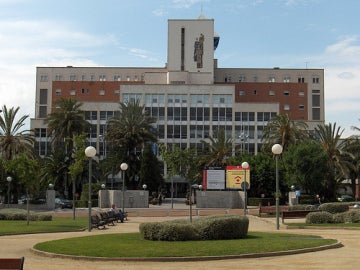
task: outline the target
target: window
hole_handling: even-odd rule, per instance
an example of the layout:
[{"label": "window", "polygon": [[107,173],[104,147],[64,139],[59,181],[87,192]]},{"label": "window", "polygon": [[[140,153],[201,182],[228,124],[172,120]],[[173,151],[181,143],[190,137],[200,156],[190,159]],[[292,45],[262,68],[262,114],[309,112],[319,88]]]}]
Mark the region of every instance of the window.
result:
[{"label": "window", "polygon": [[39,104],[47,104],[48,90],[49,89],[40,89],[40,100]]},{"label": "window", "polygon": [[48,81],[48,76],[46,75],[40,75],[40,80],[41,82],[45,82]]},{"label": "window", "polygon": [[239,82],[245,82],[246,81],[246,77],[241,75],[240,77],[239,75]]},{"label": "window", "polygon": [[298,77],[298,83],[304,83],[305,82],[305,78],[303,77]]},{"label": "window", "polygon": [[299,105],[299,110],[304,110],[305,106],[302,104]]},{"label": "window", "polygon": [[258,77],[256,76],[253,77],[253,82],[257,82],[258,81]]},{"label": "window", "polygon": [[318,77],[313,77],[313,79],[312,79],[314,84],[319,84],[320,80],[320,78]]},{"label": "window", "polygon": [[313,108],[312,111],[313,120],[320,120],[320,108]]},{"label": "window", "polygon": [[61,89],[56,89],[55,91],[55,95],[58,96],[62,95],[61,94]]},{"label": "window", "polygon": [[90,75],[90,81],[94,81],[95,79],[95,75]]},{"label": "window", "polygon": [[76,91],[73,89],[70,90],[70,95],[73,96],[76,94]]},{"label": "window", "polygon": [[312,106],[315,107],[320,107],[320,95],[312,95]]},{"label": "window", "polygon": [[244,90],[240,90],[239,92],[239,96],[245,96],[245,91]]},{"label": "window", "polygon": [[275,96],[275,91],[271,90],[269,90],[269,96]]},{"label": "window", "polygon": [[284,91],[283,95],[284,93],[284,96],[290,96],[290,92],[288,91]]},{"label": "window", "polygon": [[291,77],[287,76],[283,78],[283,82],[286,83],[290,83],[290,78]]},{"label": "window", "polygon": [[56,75],[55,77],[55,81],[62,81],[62,75]]},{"label": "window", "polygon": [[126,76],[126,81],[130,81],[130,76]]},{"label": "window", "polygon": [[120,90],[114,90],[114,95],[119,96],[120,94]]},{"label": "window", "polygon": [[138,81],[138,76],[136,74],[134,77],[134,81]]},{"label": "window", "polygon": [[253,94],[256,95],[257,95],[257,90],[253,90]]},{"label": "window", "polygon": [[104,89],[100,89],[99,91],[99,95],[103,96],[104,94],[105,96],[105,90]]},{"label": "window", "polygon": [[82,88],[81,91],[82,94],[89,94],[89,89]]},{"label": "window", "polygon": [[104,75],[99,75],[99,81],[106,81],[106,76]]},{"label": "window", "polygon": [[76,81],[76,75],[70,75],[70,76],[69,80],[72,81]]},{"label": "window", "polygon": [[83,81],[86,81],[86,75],[82,75],[81,79],[82,78],[81,80]]},{"label": "window", "polygon": [[275,82],[275,77],[271,76],[271,78],[270,76],[268,82]]},{"label": "window", "polygon": [[305,95],[304,91],[300,91],[299,93],[299,97],[304,97]]},{"label": "window", "polygon": [[313,89],[312,92],[314,94],[320,94],[320,90]]},{"label": "window", "polygon": [[290,105],[288,104],[284,104],[284,110],[286,111],[290,110]]},{"label": "window", "polygon": [[39,106],[39,118],[46,118],[47,116],[47,106]]},{"label": "window", "polygon": [[114,77],[114,81],[121,81],[121,76],[119,75],[115,75]]}]

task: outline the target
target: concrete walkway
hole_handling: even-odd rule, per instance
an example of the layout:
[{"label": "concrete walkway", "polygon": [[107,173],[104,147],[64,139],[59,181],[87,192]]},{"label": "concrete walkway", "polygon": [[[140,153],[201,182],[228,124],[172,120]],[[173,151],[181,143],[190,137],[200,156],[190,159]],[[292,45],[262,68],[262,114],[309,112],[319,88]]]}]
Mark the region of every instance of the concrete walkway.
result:
[{"label": "concrete walkway", "polygon": [[[297,229],[287,230],[285,226],[281,225],[280,232],[285,233],[294,233],[319,235],[325,238],[330,238],[337,239],[343,243],[344,247],[340,248],[302,254],[251,259],[230,259],[214,261],[182,262],[132,262],[110,261],[92,261],[45,257],[34,254],[30,250],[36,243],[46,241],[71,237],[76,237],[99,234],[110,233],[138,232],[139,223],[146,222],[178,218],[180,217],[131,217],[125,223],[112,227],[107,230],[97,230],[78,232],[28,235],[6,236],[0,237],[0,257],[17,257],[24,256],[25,260],[24,269],[49,270],[70,270],[74,269],[79,270],[97,270],[130,269],[128,270],[189,269],[205,270],[212,269],[265,269],[269,270],[276,269],[340,269],[344,270],[351,269],[357,269],[360,263],[360,230],[339,230]],[[261,218],[249,215],[250,222],[249,231],[275,231],[275,219]]]}]

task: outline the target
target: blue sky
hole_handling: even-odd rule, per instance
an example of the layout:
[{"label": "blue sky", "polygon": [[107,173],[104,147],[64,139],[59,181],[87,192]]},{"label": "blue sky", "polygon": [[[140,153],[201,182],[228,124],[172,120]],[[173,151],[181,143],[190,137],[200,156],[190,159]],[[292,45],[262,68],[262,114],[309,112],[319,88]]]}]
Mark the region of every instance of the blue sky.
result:
[{"label": "blue sky", "polygon": [[35,83],[36,66],[109,66],[162,67],[166,64],[167,50],[167,19],[196,19],[202,11],[205,17],[215,19],[215,30],[220,36],[220,43],[215,53],[219,67],[284,68],[325,68],[325,101],[326,123],[335,123],[345,129],[344,137],[357,133],[349,127],[354,126],[360,127],[360,19],[358,14],[360,10],[360,1],[355,0],[172,0],[57,0],[0,0],[0,105],[20,106],[20,113],[34,117]]}]

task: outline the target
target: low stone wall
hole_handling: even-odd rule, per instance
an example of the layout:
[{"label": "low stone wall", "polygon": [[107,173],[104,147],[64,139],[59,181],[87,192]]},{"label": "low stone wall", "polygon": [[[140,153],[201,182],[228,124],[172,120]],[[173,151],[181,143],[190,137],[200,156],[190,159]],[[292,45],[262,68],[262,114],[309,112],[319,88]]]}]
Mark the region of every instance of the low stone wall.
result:
[{"label": "low stone wall", "polygon": [[236,209],[243,208],[244,204],[244,192],[240,191],[210,191],[196,191],[196,206],[199,208],[215,208]]}]

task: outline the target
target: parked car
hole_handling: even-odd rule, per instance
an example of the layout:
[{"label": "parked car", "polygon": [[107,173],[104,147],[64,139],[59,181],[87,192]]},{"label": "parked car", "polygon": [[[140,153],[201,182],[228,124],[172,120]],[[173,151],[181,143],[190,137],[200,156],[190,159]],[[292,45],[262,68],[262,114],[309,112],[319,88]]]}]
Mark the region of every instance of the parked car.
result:
[{"label": "parked car", "polygon": [[343,202],[350,202],[355,201],[354,197],[353,197],[349,195],[340,195],[342,196],[338,197],[338,201]]},{"label": "parked car", "polygon": [[61,209],[68,208],[72,208],[72,202],[70,200],[58,198],[55,198],[55,207],[58,208],[63,208]]}]

